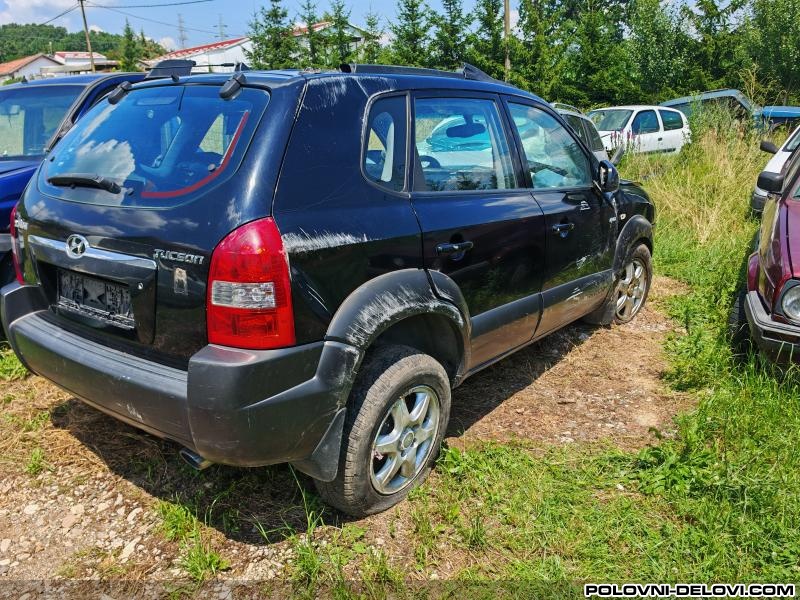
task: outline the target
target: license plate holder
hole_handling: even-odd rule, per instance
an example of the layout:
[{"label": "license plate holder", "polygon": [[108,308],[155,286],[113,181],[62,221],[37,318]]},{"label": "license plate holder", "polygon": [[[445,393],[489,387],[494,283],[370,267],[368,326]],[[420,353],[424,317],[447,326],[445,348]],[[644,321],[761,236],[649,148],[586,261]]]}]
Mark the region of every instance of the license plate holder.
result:
[{"label": "license plate holder", "polygon": [[127,286],[88,276],[68,270],[58,269],[58,292],[57,307],[68,312],[97,320],[105,324],[114,326],[127,330],[135,330],[135,325],[130,292]]}]

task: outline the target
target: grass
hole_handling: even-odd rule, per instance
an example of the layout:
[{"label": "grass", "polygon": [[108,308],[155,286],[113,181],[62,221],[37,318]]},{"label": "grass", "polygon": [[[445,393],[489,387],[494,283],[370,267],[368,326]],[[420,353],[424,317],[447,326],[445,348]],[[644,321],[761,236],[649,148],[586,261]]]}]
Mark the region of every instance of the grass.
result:
[{"label": "grass", "polygon": [[5,382],[10,382],[20,380],[27,376],[28,372],[26,368],[21,364],[9,347],[0,341],[0,381]]}]

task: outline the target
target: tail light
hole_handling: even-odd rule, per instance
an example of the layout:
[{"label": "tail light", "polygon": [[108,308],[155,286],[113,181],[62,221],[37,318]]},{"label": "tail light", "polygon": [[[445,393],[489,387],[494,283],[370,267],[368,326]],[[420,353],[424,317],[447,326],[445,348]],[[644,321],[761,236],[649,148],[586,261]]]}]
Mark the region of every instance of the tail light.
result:
[{"label": "tail light", "polygon": [[14,266],[17,282],[21,284],[25,283],[22,272],[18,247],[17,238],[16,224],[17,206],[15,205],[11,212],[10,223],[10,230],[12,254],[12,261]]},{"label": "tail light", "polygon": [[233,231],[214,250],[211,260],[207,298],[207,327],[209,343],[248,349],[270,349],[295,345],[295,332],[288,262],[279,231],[272,218],[265,218],[245,225]]}]

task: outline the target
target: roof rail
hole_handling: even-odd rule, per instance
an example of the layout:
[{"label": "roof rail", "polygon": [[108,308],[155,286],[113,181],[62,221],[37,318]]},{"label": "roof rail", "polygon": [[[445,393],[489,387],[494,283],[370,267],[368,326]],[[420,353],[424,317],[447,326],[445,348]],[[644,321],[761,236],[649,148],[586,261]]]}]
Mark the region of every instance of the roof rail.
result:
[{"label": "roof rail", "polygon": [[338,68],[343,73],[360,73],[394,75],[413,75],[445,77],[497,83],[505,83],[492,77],[475,66],[465,63],[462,68],[456,71],[450,71],[428,68],[389,65],[367,64],[351,64],[344,63]]},{"label": "roof rail", "polygon": [[572,111],[582,115],[584,113],[578,108],[572,105],[564,103],[558,102],[554,102],[550,104],[554,109],[559,110],[559,109]]},{"label": "roof rail", "polygon": [[174,59],[169,59],[158,62],[148,73],[145,77],[146,80],[169,77],[177,77],[191,74],[192,70],[196,65],[196,62],[192,60]]}]

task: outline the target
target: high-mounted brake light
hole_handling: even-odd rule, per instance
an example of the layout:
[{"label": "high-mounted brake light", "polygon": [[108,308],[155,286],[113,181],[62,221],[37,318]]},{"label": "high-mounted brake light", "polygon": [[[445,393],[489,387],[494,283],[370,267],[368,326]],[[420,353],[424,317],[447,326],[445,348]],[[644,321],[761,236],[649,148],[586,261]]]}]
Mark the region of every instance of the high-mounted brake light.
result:
[{"label": "high-mounted brake light", "polygon": [[209,343],[248,349],[270,349],[295,345],[295,334],[288,262],[279,231],[273,219],[268,217],[247,224],[233,231],[214,250],[211,260],[207,297],[207,327]]},{"label": "high-mounted brake light", "polygon": [[10,223],[10,230],[12,254],[12,261],[14,266],[17,282],[21,284],[25,284],[21,267],[18,247],[16,226],[17,206],[16,204],[11,212]]}]

